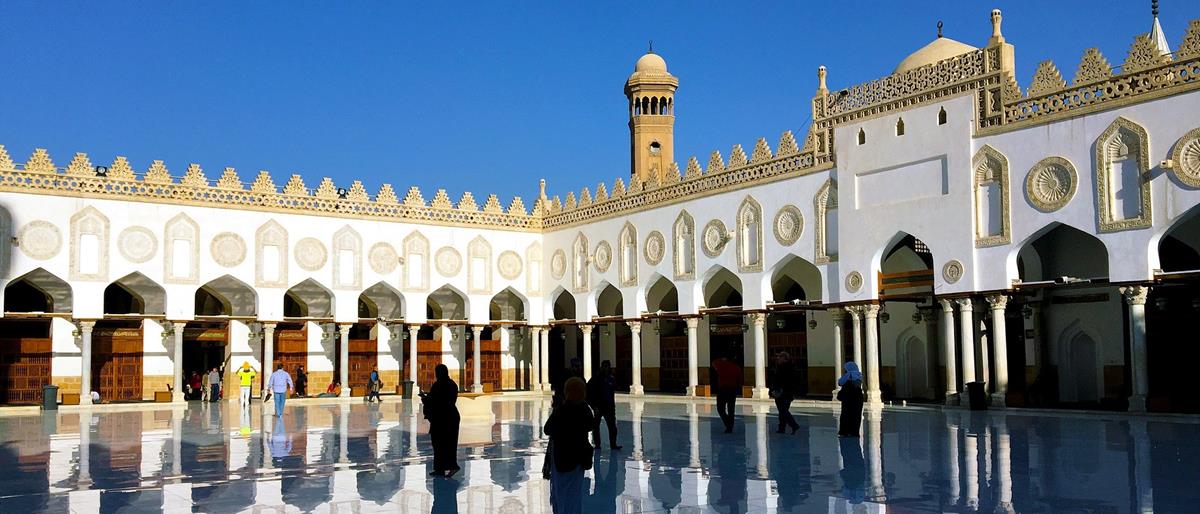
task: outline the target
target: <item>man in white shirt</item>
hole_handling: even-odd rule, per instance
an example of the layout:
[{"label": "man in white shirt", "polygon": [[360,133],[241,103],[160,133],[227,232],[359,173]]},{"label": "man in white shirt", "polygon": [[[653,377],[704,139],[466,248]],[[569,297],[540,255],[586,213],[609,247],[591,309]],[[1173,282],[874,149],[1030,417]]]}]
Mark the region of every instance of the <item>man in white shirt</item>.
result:
[{"label": "man in white shirt", "polygon": [[294,384],[290,376],[284,369],[283,365],[279,364],[276,371],[269,378],[267,390],[273,395],[275,408],[277,417],[282,417],[286,397],[294,388]]}]

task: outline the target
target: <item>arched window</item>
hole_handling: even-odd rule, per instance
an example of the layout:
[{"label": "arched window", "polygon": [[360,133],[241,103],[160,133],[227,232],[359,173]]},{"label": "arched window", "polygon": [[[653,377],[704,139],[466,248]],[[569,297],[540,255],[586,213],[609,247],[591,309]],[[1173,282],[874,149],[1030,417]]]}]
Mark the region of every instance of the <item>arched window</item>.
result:
[{"label": "arched window", "polygon": [[632,224],[627,222],[620,233],[619,240],[620,249],[618,258],[619,258],[620,281],[622,287],[637,285],[638,277],[637,244],[637,233],[636,229]]},{"label": "arched window", "polygon": [[945,125],[947,122],[947,114],[944,108],[940,108],[937,119],[938,121],[938,125]]},{"label": "arched window", "polygon": [[762,270],[762,254],[763,250],[762,237],[762,215],[760,205],[751,197],[747,197],[739,207],[737,220],[738,228],[737,232],[738,264],[740,272],[756,272]]},{"label": "arched window", "polygon": [[905,133],[905,129],[904,122],[902,118],[898,118],[896,125],[895,130],[897,136],[903,136]]},{"label": "arched window", "polygon": [[581,232],[577,237],[573,245],[572,252],[572,282],[576,292],[586,292],[588,288],[588,242],[586,237]]},{"label": "arched window", "polygon": [[1007,244],[1010,240],[1008,196],[1008,162],[1005,156],[987,144],[973,158],[975,198],[976,247],[983,247]]},{"label": "arched window", "polygon": [[1148,227],[1152,225],[1150,182],[1147,177],[1150,169],[1147,132],[1142,126],[1122,117],[1115,120],[1101,135],[1096,144],[1096,176],[1099,224],[1102,232]]},{"label": "arched window", "polygon": [[866,140],[866,135],[864,130],[860,128],[860,129],[857,136],[857,145],[861,145],[865,144]]},{"label": "arched window", "polygon": [[815,234],[815,262],[819,264],[837,261],[838,229],[838,202],[837,183],[829,178],[814,197],[814,211],[816,215],[817,226]]},{"label": "arched window", "polygon": [[198,277],[199,241],[199,227],[197,223],[183,213],[168,221],[165,228],[164,240],[165,260],[165,283],[186,284],[194,283]]},{"label": "arched window", "polygon": [[469,294],[491,294],[491,245],[481,237],[477,237],[468,244],[468,276]]},{"label": "arched window", "polygon": [[693,217],[686,211],[682,211],[677,218],[673,226],[673,233],[674,275],[677,280],[693,280],[695,276],[695,231]]},{"label": "arched window", "polygon": [[428,289],[429,265],[429,240],[419,232],[414,231],[404,239],[404,286],[406,291],[414,291],[423,292]]}]

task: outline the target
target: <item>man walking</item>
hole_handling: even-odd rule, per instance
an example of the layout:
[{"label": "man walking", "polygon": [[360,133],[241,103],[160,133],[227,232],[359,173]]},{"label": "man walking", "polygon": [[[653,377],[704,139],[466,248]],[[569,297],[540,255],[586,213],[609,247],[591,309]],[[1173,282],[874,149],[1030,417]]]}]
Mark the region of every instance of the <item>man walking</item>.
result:
[{"label": "man walking", "polygon": [[290,376],[284,369],[283,365],[279,364],[276,371],[270,376],[268,384],[268,389],[274,398],[274,404],[277,417],[282,417],[285,403],[286,396],[294,389],[294,384]]},{"label": "man walking", "polygon": [[777,362],[771,378],[773,383],[772,391],[779,414],[779,420],[777,433],[785,433],[785,428],[790,427],[792,434],[795,434],[799,427],[798,423],[790,412],[790,406],[799,389],[796,372],[790,360],[789,353],[782,352],[777,355]]},{"label": "man walking", "polygon": [[253,369],[248,361],[244,361],[241,368],[236,373],[239,379],[240,389],[240,404],[242,408],[248,408],[250,400],[253,381],[257,374],[256,370]]},{"label": "man walking", "polygon": [[742,386],[742,372],[740,366],[724,356],[713,361],[712,366],[717,376],[717,409],[725,428],[725,433],[732,433],[734,424],[735,400],[740,395]]},{"label": "man walking", "polygon": [[587,384],[587,391],[586,400],[594,412],[594,423],[592,428],[594,445],[596,450],[600,449],[600,427],[601,417],[605,420],[609,434],[610,448],[614,450],[621,450],[621,446],[617,445],[617,428],[615,420],[615,380],[612,374],[610,361],[604,360],[601,364],[598,375],[594,376]]},{"label": "man walking", "polygon": [[217,368],[213,366],[208,374],[208,379],[210,390],[210,402],[218,402],[220,399],[220,375]]}]

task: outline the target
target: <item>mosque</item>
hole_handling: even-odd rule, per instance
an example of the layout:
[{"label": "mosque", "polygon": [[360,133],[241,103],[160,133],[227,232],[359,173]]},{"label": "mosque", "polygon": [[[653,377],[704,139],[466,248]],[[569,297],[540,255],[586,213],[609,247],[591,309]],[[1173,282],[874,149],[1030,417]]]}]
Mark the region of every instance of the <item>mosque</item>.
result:
[{"label": "mosque", "polygon": [[340,186],[327,178],[311,189],[298,174],[279,181],[264,170],[246,182],[233,168],[207,173],[196,163],[174,175],[158,160],[141,173],[124,156],[100,166],[79,152],[63,167],[41,148],[20,164],[0,145],[0,227],[8,243],[0,247],[3,317],[0,326],[0,404],[38,404],[45,384],[57,384],[62,403],[89,403],[94,390],[104,402],[184,400],[184,375],[225,365],[227,386],[241,362],[307,369],[312,390],[338,379],[346,396],[363,394],[369,372],[378,367],[387,388],[429,387],[435,364],[445,363],[464,389],[475,392],[548,392],[577,357],[588,377],[601,361],[612,361],[620,389],[632,395],[708,395],[710,360],[728,355],[745,365],[745,397],[767,398],[771,360],[786,352],[796,364],[807,398],[830,399],[843,362],[858,361],[865,371],[869,404],[924,402],[963,406],[983,400],[995,408],[1047,407],[1197,413],[1200,402],[1185,384],[1200,350],[1183,338],[1200,308],[1200,41],[1200,20],[1194,20],[1173,49],[1155,17],[1149,33],[1137,36],[1118,67],[1096,49],[1085,50],[1069,83],[1052,61],[1042,61],[1025,87],[1014,76],[1015,48],[1003,35],[1001,11],[995,10],[977,48],[940,35],[878,80],[833,90],[837,69],[819,68],[805,131],[782,133],[774,147],[766,140],[678,163],[674,152],[675,92],[680,83],[659,54],[641,55],[625,85],[630,133],[630,174],[564,194],[548,195],[544,182],[534,201],[419,191],[384,185],[373,195],[359,181]]}]

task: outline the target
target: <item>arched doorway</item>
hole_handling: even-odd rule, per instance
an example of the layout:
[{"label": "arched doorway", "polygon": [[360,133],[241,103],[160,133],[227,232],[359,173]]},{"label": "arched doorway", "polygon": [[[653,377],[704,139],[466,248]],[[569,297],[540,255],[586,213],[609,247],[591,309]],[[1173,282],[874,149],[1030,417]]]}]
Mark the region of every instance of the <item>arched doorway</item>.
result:
[{"label": "arched doorway", "polygon": [[[688,360],[687,329],[685,320],[676,316],[655,316],[642,332],[642,348],[650,348],[659,347],[657,367],[652,360],[653,352],[643,352],[643,384],[647,390],[681,394],[686,392],[688,377]],[[679,310],[678,291],[674,284],[664,276],[657,276],[646,291],[646,303],[648,311],[652,313],[668,313],[677,314]]]},{"label": "arched doorway", "polygon": [[[530,377],[528,366],[532,361],[524,356],[529,354],[531,347],[528,343],[528,332],[526,328],[513,326],[513,322],[526,322],[526,300],[509,286],[491,298],[489,306],[489,319],[494,323],[481,332],[481,379],[486,390],[501,390],[528,389]],[[469,347],[467,357],[471,362],[467,368],[473,372],[473,347]],[[502,330],[501,325],[508,326]]]},{"label": "arched doorway", "polygon": [[[727,358],[744,368],[746,362],[744,334],[747,329],[745,317],[742,311],[743,300],[741,280],[733,273],[724,267],[716,266],[706,273],[702,291],[707,311],[703,318],[707,326],[707,331],[701,330],[708,341],[709,362],[718,358]],[[711,385],[711,369],[700,368],[699,383],[703,385]],[[743,385],[749,387],[752,383],[754,374],[743,372]]]},{"label": "arched doorway", "polygon": [[[285,370],[296,370],[302,365],[308,374],[309,392],[319,391],[336,379],[340,368],[340,340],[334,327],[329,326],[333,318],[333,295],[330,290],[312,279],[306,279],[287,289],[283,299],[283,322],[277,324],[274,334],[273,358],[271,368],[283,365]],[[309,359],[310,329],[321,331],[322,358]]]},{"label": "arched doorway", "polygon": [[[916,341],[926,345],[936,340],[932,325],[921,323],[926,320],[921,311],[933,308],[936,303],[934,296],[934,253],[924,241],[908,233],[902,232],[896,234],[880,256],[878,281],[882,308],[878,316],[880,345],[879,354],[880,389],[883,400],[898,398],[928,400],[934,398],[933,390],[926,386],[934,381],[928,371],[936,368],[936,352],[926,347],[919,352],[927,360],[912,363],[908,346],[916,335]],[[989,361],[986,348],[981,348],[977,341],[972,341],[976,362],[972,363],[975,369],[986,369]],[[977,375],[978,380],[988,383],[986,371]],[[972,320],[975,324],[984,321],[981,317]]]},{"label": "arched doorway", "polygon": [[[780,306],[772,309],[766,321],[768,366],[768,383],[772,383],[774,365],[780,354],[786,354],[798,376],[795,380],[799,387],[798,395],[806,397],[811,389],[808,353],[808,323],[811,313],[799,306],[811,298],[820,299],[820,273],[814,265],[796,255],[788,255],[777,264],[771,276],[772,303]],[[827,379],[815,390],[832,390],[834,376],[832,371]]]},{"label": "arched doorway", "polygon": [[[51,335],[52,315],[72,313],[73,303],[72,289],[66,282],[42,268],[38,268],[12,280],[5,288],[4,295],[5,318],[0,319],[0,402],[7,404],[36,404],[42,401],[42,387],[52,382],[53,345]],[[76,385],[72,391],[62,383],[64,393],[80,391]],[[21,314],[15,318],[9,314]]]},{"label": "arched doorway", "polygon": [[92,336],[92,388],[99,393],[102,400],[108,402],[139,401],[143,399],[143,380],[144,324],[148,322],[145,316],[162,316],[165,312],[165,289],[140,273],[134,272],[119,279],[108,285],[104,291],[103,308],[105,319],[96,322]]},{"label": "arched doorway", "polygon": [[435,369],[438,364],[445,363],[450,369],[451,376],[456,377],[460,390],[468,390],[465,362],[466,352],[468,348],[467,340],[474,340],[466,323],[468,308],[466,295],[450,285],[444,285],[428,295],[426,303],[426,313],[429,324],[423,327],[418,337],[418,382],[422,390],[428,390],[435,380]]},{"label": "arched doorway", "polygon": [[[261,364],[261,348],[255,350],[250,347],[248,324],[254,322],[257,314],[258,295],[252,287],[229,275],[223,275],[200,286],[194,294],[194,320],[187,322],[184,330],[183,349],[183,369],[185,382],[191,379],[193,372],[200,378],[208,370],[214,367],[220,368],[224,363],[227,371],[256,355]],[[235,350],[232,326],[236,323],[240,324],[245,335],[239,349]],[[232,372],[226,372],[224,383],[229,390],[233,391],[237,379]],[[189,399],[199,399],[201,392],[196,390]],[[241,358],[231,367],[235,353]],[[295,374],[296,368],[288,368],[289,372]],[[263,369],[264,374],[270,370]]]},{"label": "arched doorway", "polygon": [[1191,364],[1200,358],[1200,348],[1193,344],[1179,344],[1179,334],[1187,334],[1194,330],[1194,321],[1200,310],[1200,207],[1194,207],[1176,219],[1158,240],[1156,248],[1159,265],[1158,284],[1151,288],[1146,305],[1147,370],[1149,385],[1147,407],[1150,411],[1200,413],[1200,398],[1191,393]]},{"label": "arched doorway", "polygon": [[[365,395],[368,386],[371,371],[379,369],[380,351],[390,352],[389,346],[392,327],[382,329],[381,324],[401,320],[403,316],[403,298],[396,289],[382,281],[369,287],[362,292],[357,300],[358,321],[352,325],[348,337],[348,375],[347,379],[352,395]],[[380,380],[386,384],[396,385],[399,380],[398,364],[395,369],[379,370]],[[381,330],[383,336],[388,336],[381,340]]]},{"label": "arched doorway", "polygon": [[[581,348],[581,332],[575,323],[551,323],[548,339],[549,345],[548,351],[549,359],[549,381],[555,391],[560,390],[560,386],[567,377],[570,360],[576,358],[581,358],[578,348]],[[554,300],[552,321],[570,320],[576,320],[576,303],[572,294],[560,288],[553,296]]]},{"label": "arched doorway", "polygon": [[[630,328],[623,318],[623,298],[619,290],[611,284],[602,283],[599,292],[596,296],[596,313],[601,318],[611,318],[598,324],[594,328],[597,344],[592,345],[593,375],[597,372],[604,361],[609,361],[613,371],[616,389],[620,391],[628,391],[632,383],[632,336]],[[583,351],[581,341],[579,351]]]}]

